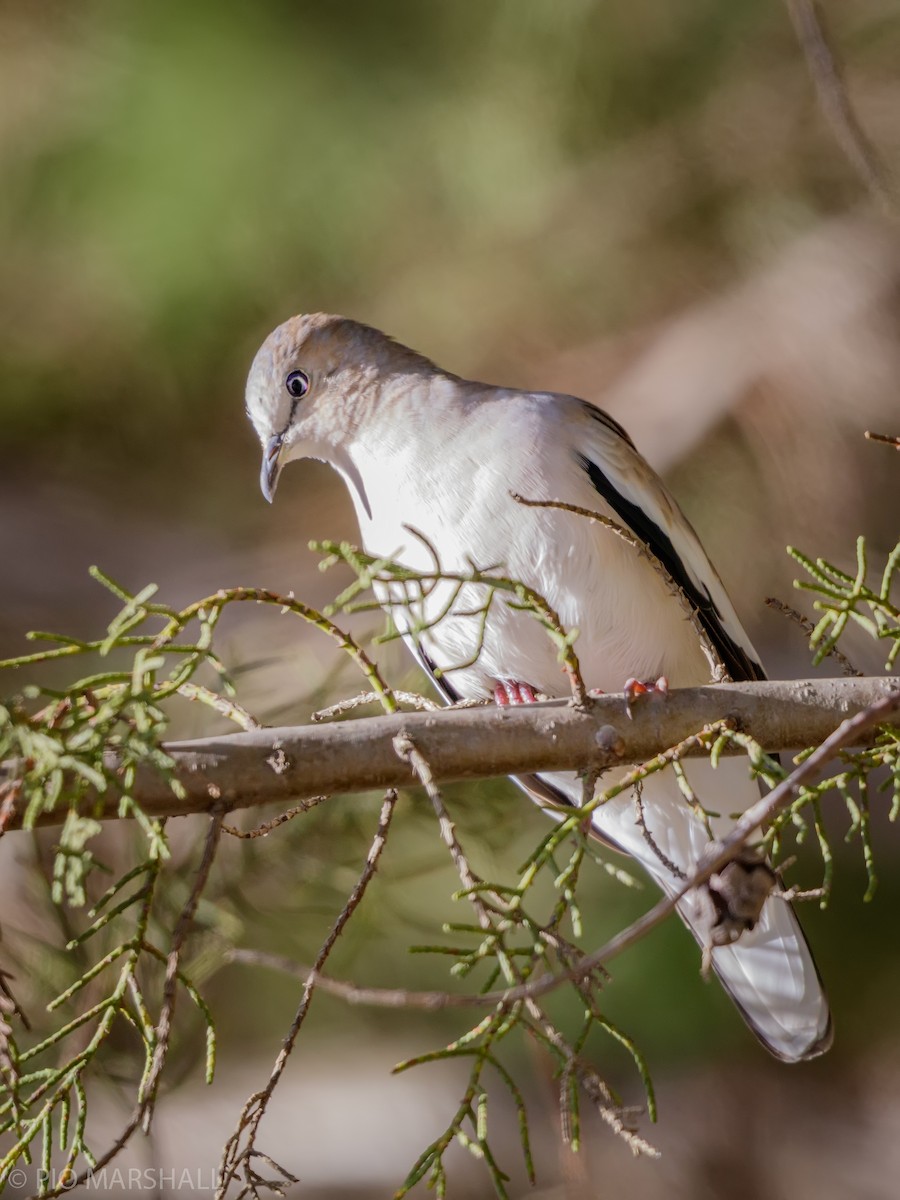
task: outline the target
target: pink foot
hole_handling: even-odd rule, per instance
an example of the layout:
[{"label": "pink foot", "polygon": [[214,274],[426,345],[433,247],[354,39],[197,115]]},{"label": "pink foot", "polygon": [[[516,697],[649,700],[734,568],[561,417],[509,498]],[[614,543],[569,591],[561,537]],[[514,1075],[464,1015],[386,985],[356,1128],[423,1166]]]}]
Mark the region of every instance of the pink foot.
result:
[{"label": "pink foot", "polygon": [[508,680],[502,680],[497,682],[494,689],[494,700],[497,705],[503,707],[510,705],[533,703],[537,701],[538,697],[534,689],[529,684]]},{"label": "pink foot", "polygon": [[643,695],[659,695],[665,698],[668,694],[669,687],[666,676],[661,676],[655,681],[641,681],[631,677],[625,682],[623,690],[626,702],[626,708],[629,716],[632,715],[632,706],[637,697]]}]

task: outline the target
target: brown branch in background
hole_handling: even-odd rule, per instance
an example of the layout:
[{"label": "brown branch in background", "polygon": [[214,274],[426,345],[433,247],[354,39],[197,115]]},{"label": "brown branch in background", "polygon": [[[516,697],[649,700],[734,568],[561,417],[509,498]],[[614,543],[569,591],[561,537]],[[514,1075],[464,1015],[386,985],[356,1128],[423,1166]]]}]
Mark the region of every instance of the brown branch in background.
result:
[{"label": "brown branch in background", "polygon": [[252,967],[261,967],[294,976],[306,982],[312,979],[315,986],[351,1005],[392,1009],[413,1009],[432,1011],[455,1007],[483,1007],[482,996],[475,994],[463,993],[457,994],[435,991],[415,991],[359,986],[315,971],[309,966],[295,962],[285,956],[249,948],[233,948],[226,952],[227,961]]},{"label": "brown branch in background", "polygon": [[888,212],[896,213],[897,199],[887,170],[864,130],[852,107],[838,62],[828,40],[815,0],[785,0],[788,10],[816,92],[820,107],[840,147],[867,189]]},{"label": "brown branch in background", "polygon": [[[815,624],[794,608],[777,598],[768,596],[765,601],[766,606],[782,614],[800,627],[809,639],[815,630]],[[840,664],[844,675],[850,677],[864,677],[864,672],[856,668],[847,656],[836,645],[832,645],[828,652],[828,657],[832,657]]]},{"label": "brown branch in background", "polygon": [[374,874],[386,842],[397,800],[397,792],[389,789],[383,800],[377,829],[369,849],[364,867],[351,893],[318,952],[312,971],[307,976],[299,1005],[264,1088],[250,1097],[244,1106],[235,1129],[224,1148],[216,1197],[220,1200],[226,1195],[230,1186],[242,1171],[245,1184],[239,1195],[255,1195],[259,1187],[271,1184],[258,1175],[252,1164],[253,1159],[259,1158],[280,1173],[287,1182],[299,1182],[270,1158],[256,1149],[256,1136],[269,1102],[279,1082],[307,1015],[318,980],[318,975],[349,920],[360,903]]}]

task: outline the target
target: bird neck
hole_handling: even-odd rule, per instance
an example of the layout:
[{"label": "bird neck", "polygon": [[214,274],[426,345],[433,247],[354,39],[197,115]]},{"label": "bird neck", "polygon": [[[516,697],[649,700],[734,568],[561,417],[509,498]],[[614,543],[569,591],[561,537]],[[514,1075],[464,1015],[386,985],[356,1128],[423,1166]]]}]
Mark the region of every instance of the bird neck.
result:
[{"label": "bird neck", "polygon": [[374,553],[390,553],[398,548],[398,538],[406,522],[414,523],[423,506],[430,503],[435,478],[440,476],[447,443],[465,427],[468,408],[464,388],[456,378],[436,371],[426,376],[399,374],[381,380],[377,392],[362,396],[354,407],[352,428],[330,461],[348,484],[365,546]]}]

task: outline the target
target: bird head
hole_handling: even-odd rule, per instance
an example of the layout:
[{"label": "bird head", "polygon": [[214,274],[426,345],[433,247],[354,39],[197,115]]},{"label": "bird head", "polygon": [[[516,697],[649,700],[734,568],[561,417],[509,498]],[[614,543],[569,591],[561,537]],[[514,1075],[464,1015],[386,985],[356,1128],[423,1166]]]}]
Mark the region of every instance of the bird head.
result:
[{"label": "bird head", "polygon": [[378,330],[343,317],[325,314],[307,314],[293,317],[274,330],[264,342],[251,365],[246,392],[246,410],[263,447],[260,486],[264,497],[271,503],[282,468],[292,459],[315,458],[340,466],[350,440],[357,434],[369,415],[381,405],[386,391],[400,379],[418,379],[437,370],[428,360],[402,346]]}]

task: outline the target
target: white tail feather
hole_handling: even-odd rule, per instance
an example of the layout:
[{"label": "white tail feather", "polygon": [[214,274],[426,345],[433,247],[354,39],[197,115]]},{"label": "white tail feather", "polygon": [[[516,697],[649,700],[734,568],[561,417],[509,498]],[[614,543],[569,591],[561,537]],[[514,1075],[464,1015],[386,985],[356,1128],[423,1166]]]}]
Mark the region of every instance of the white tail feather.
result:
[{"label": "white tail feather", "polygon": [[[774,893],[766,902],[757,925],[732,945],[713,948],[711,961],[716,974],[756,1036],[780,1059],[794,1063],[826,1052],[831,1042],[831,1020],[828,1005],[812,955],[791,904]],[[591,821],[600,836],[639,861],[668,895],[674,895],[695,866],[710,837],[705,822],[688,808],[670,771],[648,777],[642,785],[639,806],[631,789],[595,810]],[[704,806],[724,813],[709,820],[714,836],[722,836],[733,823],[728,814],[747,806],[758,795],[742,761],[722,761],[714,772],[708,762],[699,760],[686,768],[693,787]],[[699,897],[689,894],[677,905],[680,916],[702,946],[704,938]],[[540,777],[578,804],[581,800],[581,783],[571,774],[555,774]],[[615,782],[612,773],[604,776],[602,787]]]}]

